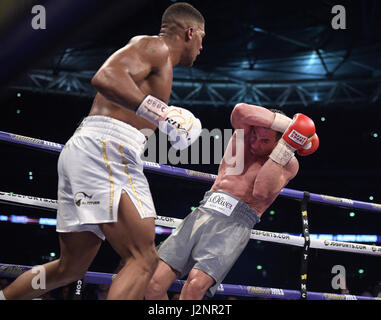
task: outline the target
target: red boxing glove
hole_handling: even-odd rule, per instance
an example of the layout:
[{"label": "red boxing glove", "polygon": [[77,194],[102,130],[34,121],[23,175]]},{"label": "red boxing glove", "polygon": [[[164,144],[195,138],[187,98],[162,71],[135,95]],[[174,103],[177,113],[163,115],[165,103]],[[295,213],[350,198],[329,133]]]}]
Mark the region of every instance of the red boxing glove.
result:
[{"label": "red boxing glove", "polygon": [[317,134],[315,133],[309,140],[309,141],[302,149],[298,149],[297,153],[301,156],[307,156],[313,153],[318,149],[319,145],[319,139]]},{"label": "red boxing glove", "polygon": [[295,114],[291,123],[283,134],[282,138],[288,145],[296,150],[298,150],[302,148],[309,142],[309,138],[315,134],[315,126],[313,121],[308,117],[300,113]]},{"label": "red boxing glove", "polygon": [[[300,113],[294,115],[293,119],[276,146],[271,153],[269,157],[275,162],[281,165],[281,166],[285,166],[294,155],[295,150],[301,150],[302,155],[307,155],[313,153],[317,148],[316,141],[318,142],[317,135],[315,133],[315,126],[313,121],[308,117]],[[312,149],[312,139],[316,135],[316,137],[314,143],[314,149]]]}]

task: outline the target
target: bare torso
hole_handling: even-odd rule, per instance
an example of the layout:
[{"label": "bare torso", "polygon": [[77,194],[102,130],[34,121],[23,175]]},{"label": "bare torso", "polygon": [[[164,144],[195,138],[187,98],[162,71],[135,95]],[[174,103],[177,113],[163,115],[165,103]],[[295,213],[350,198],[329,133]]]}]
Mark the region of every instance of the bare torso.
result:
[{"label": "bare torso", "polygon": [[[169,57],[169,55],[167,55],[165,63],[161,64],[160,68],[149,72],[147,76],[144,70],[134,70],[131,66],[131,76],[135,82],[136,85],[143,93],[152,95],[165,102],[168,103],[172,86],[173,76],[173,67]],[[146,120],[136,115],[134,111],[124,108],[112,103],[111,101],[98,92],[95,97],[90,111],[89,116],[100,115],[111,117],[124,122],[140,130],[146,128],[154,130],[157,128],[154,125]],[[141,36],[136,40],[144,43],[140,46],[145,46],[144,41],[148,44],[152,46],[151,50],[156,50],[161,53],[168,50],[163,40],[156,36]],[[126,47],[120,50],[128,50],[129,43]]]},{"label": "bare torso", "polygon": [[267,160],[269,157],[257,157],[250,152],[248,145],[247,138],[245,138],[244,145],[244,164],[242,173],[237,175],[228,174],[227,170],[233,167],[237,164],[227,160],[226,158],[230,156],[234,157],[236,154],[236,131],[230,140],[224,156],[220,164],[217,177],[211,189],[223,191],[231,194],[244,201],[257,212],[258,216],[261,216],[266,209],[271,205],[272,200],[262,201],[254,198],[252,194],[255,181],[259,171]]}]

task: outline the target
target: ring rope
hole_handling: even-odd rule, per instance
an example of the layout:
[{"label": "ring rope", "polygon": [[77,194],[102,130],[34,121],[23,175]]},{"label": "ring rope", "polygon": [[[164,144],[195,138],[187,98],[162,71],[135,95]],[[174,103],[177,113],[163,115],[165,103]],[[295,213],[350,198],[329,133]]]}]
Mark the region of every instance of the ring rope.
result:
[{"label": "ring rope", "polygon": [[[143,166],[145,170],[163,174],[207,182],[213,183],[217,176],[213,174],[196,171],[182,168],[145,161],[143,161]],[[321,203],[346,208],[351,208],[381,212],[381,204],[372,203],[325,195],[310,193],[310,202]],[[61,152],[64,146],[58,143],[43,140],[20,135],[0,131],[0,141],[2,141],[24,145],[57,153]],[[304,192],[292,189],[284,188],[280,191],[280,196],[282,196],[298,200],[303,200]]]},{"label": "ring rope", "polygon": [[[297,299],[310,299],[311,293],[308,298],[307,286],[306,288],[308,252],[309,247],[314,248],[314,244],[310,240],[308,228],[307,209],[307,203],[311,198],[311,202],[321,202],[325,204],[336,204],[331,202],[338,202],[335,206],[344,207],[351,207],[374,211],[379,211],[381,205],[353,200],[303,192],[297,190],[282,188],[280,195],[283,196],[301,200],[303,230],[302,237],[288,236],[302,239],[303,243],[294,245],[302,246],[303,250],[301,268],[301,289],[299,293],[297,290]],[[217,176],[212,174],[200,172],[144,161],[144,169],[147,170],[169,175],[201,180],[209,182],[213,182]],[[8,142],[23,144],[28,146],[57,152],[61,152],[64,146],[57,143],[32,138],[8,133],[0,131],[0,140]],[[33,201],[40,201],[40,207],[50,210],[57,210],[57,201],[55,200],[32,197]],[[373,253],[381,251],[379,247],[373,246],[359,245],[351,243],[340,243],[344,247],[354,249],[363,249],[368,247]],[[178,227],[182,220],[173,218],[159,216],[155,219],[175,224],[174,228]],[[25,205],[25,196],[20,195],[16,195],[19,201],[9,201]],[[322,242],[326,245],[332,244],[337,245],[341,242],[333,241],[326,241],[318,240],[314,242]],[[14,193],[8,193],[0,192],[0,201],[10,202],[1,198],[1,196],[14,196]],[[266,289],[270,289],[270,292],[279,290],[284,295],[283,289],[263,288],[266,292]],[[180,285],[179,292],[183,283],[175,281],[172,286]],[[347,295],[342,295],[345,299],[349,297],[356,300],[355,296]],[[252,230],[250,239],[254,239],[253,234],[256,230]],[[156,221],[155,225],[162,225],[164,224]],[[218,288],[224,290],[224,284]],[[0,274],[3,267],[0,263]],[[242,286],[231,285],[233,288]],[[319,296],[317,299],[321,300],[323,296]],[[335,251],[349,251],[341,249]],[[238,295],[247,295],[240,292]],[[259,288],[261,287],[250,287],[253,288]],[[277,233],[270,233],[273,235]]]},{"label": "ring rope", "polygon": [[[367,245],[348,242],[342,242],[330,240],[314,239],[310,239],[310,248],[328,250],[350,252],[362,254],[381,256],[381,246]],[[50,210],[57,210],[58,204],[57,200],[43,198],[23,195],[5,192],[0,192],[0,202],[43,208]],[[252,229],[251,232],[250,239],[302,247],[305,245],[305,241],[304,237],[297,236],[286,234]],[[177,218],[162,216],[157,216],[155,223],[155,225],[172,228],[177,228],[183,220]]]},{"label": "ring rope", "polygon": [[[287,299],[297,300],[300,299],[300,291],[294,290],[261,287],[229,284],[221,284],[217,289],[216,294],[241,296],[248,297],[270,298]],[[307,291],[306,295],[308,300],[381,300],[381,298],[364,296],[338,294],[314,292]],[[24,272],[34,268],[30,266],[7,264],[0,263],[0,276],[4,277],[15,278]],[[106,284],[110,285],[116,274],[96,272],[87,272],[84,278],[84,282],[92,284]],[[184,284],[185,280],[175,280],[169,289],[171,291],[180,292]]]}]

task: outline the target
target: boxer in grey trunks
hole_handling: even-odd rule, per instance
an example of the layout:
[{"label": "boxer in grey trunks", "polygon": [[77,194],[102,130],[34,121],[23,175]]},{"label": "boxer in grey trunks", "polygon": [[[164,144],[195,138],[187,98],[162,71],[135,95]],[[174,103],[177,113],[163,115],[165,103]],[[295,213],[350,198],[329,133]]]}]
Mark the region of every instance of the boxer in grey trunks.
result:
[{"label": "boxer in grey trunks", "polygon": [[[318,143],[313,142],[309,132],[304,128],[305,124],[297,119],[292,120],[277,110],[241,103],[232,110],[231,122],[235,131],[228,145],[218,170],[218,175],[211,189],[205,195],[199,206],[185,218],[179,227],[160,246],[158,250],[160,260],[147,288],[145,299],[168,299],[167,290],[176,278],[189,274],[180,294],[180,299],[198,300],[203,298],[205,294],[212,296],[246,246],[250,238],[250,231],[260,220],[261,216],[277,197],[280,192],[297,173],[300,166],[293,152],[297,150],[302,155],[310,155],[318,148]],[[301,147],[289,147],[284,132],[300,133],[300,137],[308,137]],[[309,120],[313,124],[312,120],[302,115]]]},{"label": "boxer in grey trunks", "polygon": [[[249,241],[251,230],[256,223],[260,220],[256,212],[241,200],[227,193],[219,191],[207,191],[199,206],[190,214],[186,217],[182,223],[160,248],[158,251],[160,259],[180,273],[180,278],[188,274],[191,268],[201,270],[210,276],[214,279],[214,285],[208,289],[207,296],[213,296],[222,281]],[[231,214],[227,215],[223,213],[224,205],[215,200],[218,198],[232,206]],[[217,207],[214,209],[205,206],[211,201]],[[236,204],[229,203],[230,199],[237,200]]]}]

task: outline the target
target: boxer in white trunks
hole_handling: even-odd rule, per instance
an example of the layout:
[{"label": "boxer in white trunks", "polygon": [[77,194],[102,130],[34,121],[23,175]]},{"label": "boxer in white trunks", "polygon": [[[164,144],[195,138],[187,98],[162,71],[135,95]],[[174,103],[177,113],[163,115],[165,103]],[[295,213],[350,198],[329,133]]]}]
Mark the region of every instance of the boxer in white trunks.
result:
[{"label": "boxer in white trunks", "polygon": [[[296,114],[292,120],[277,110],[242,103],[235,106],[231,115],[231,123],[235,131],[228,145],[218,171],[218,175],[211,189],[205,195],[199,206],[185,218],[178,228],[160,245],[158,251],[160,260],[157,268],[147,288],[146,299],[167,299],[167,290],[175,279],[189,274],[180,294],[180,299],[198,300],[203,298],[205,294],[210,297],[214,295],[218,287],[248,243],[253,226],[260,221],[261,216],[277,197],[282,189],[299,171],[299,164],[294,154],[296,150],[300,156],[312,154],[318,148],[319,142],[313,121],[303,114]],[[232,175],[233,170],[229,170],[238,164],[231,159],[243,162],[243,171]],[[243,141],[237,136],[237,130],[243,130]],[[243,150],[242,158],[236,150]],[[243,147],[238,148],[238,143],[243,143]]]},{"label": "boxer in white trunks", "polygon": [[[105,238],[109,242],[124,262],[124,266],[114,279],[108,294],[108,299],[142,299],[149,281],[158,262],[154,239],[156,213],[148,185],[143,172],[141,156],[146,138],[140,130],[158,128],[170,136],[172,145],[178,149],[184,149],[197,139],[201,131],[201,122],[188,110],[167,105],[170,97],[174,66],[180,64],[190,68],[202,49],[202,40],[205,35],[203,15],[190,4],[180,2],[169,6],[163,15],[159,36],[137,36],[132,38],[126,46],[112,54],[93,77],[92,84],[98,91],[89,114],[66,144],[57,164],[59,173],[57,227],[61,251],[59,259],[43,265],[46,277],[46,288],[34,289],[31,280],[37,275],[29,271],[24,273],[0,293],[0,299],[33,299],[51,290],[83,278]],[[175,117],[180,113],[184,118],[184,123],[178,123]]]}]

